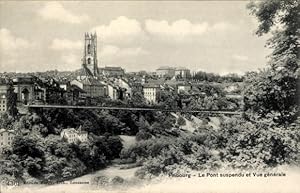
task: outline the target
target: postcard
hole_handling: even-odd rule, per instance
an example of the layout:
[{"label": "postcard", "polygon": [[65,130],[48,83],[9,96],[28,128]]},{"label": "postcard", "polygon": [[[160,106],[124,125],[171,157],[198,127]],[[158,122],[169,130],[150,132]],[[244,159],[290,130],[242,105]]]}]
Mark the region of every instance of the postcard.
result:
[{"label": "postcard", "polygon": [[0,193],[112,193],[116,192],[169,193],[300,193],[300,127],[299,108],[300,96],[299,1],[277,0],[246,1],[127,1],[0,1]]}]

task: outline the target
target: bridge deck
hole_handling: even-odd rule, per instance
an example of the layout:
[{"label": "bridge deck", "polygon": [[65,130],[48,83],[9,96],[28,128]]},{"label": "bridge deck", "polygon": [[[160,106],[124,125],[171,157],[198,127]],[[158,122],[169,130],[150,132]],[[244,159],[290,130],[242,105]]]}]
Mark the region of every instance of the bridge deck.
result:
[{"label": "bridge deck", "polygon": [[209,110],[205,109],[201,110],[191,110],[171,109],[167,109],[149,108],[129,107],[117,107],[97,106],[82,106],[64,105],[28,105],[28,108],[57,108],[76,109],[93,109],[112,110],[118,110],[137,111],[152,111],[171,112],[191,113],[216,114],[233,115],[242,115],[242,112],[235,111],[231,111]]}]

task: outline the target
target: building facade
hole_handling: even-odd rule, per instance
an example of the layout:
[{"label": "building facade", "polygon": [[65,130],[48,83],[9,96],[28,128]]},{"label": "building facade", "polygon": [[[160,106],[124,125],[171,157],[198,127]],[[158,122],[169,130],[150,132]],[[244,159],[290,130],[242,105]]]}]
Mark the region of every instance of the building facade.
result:
[{"label": "building facade", "polygon": [[77,86],[75,85],[68,85],[66,89],[67,89],[64,94],[64,96],[68,104],[71,105],[85,104],[86,103],[86,99],[87,95],[85,91]]},{"label": "building facade", "polygon": [[161,89],[159,85],[151,84],[144,84],[143,87],[143,94],[146,100],[149,104],[155,104],[159,102]]},{"label": "building facade", "polygon": [[75,85],[86,92],[86,96],[89,97],[93,98],[100,97],[106,97],[107,95],[107,85],[103,84],[99,81],[95,79],[91,78],[86,78],[88,79],[80,80],[75,80],[71,81],[71,85]]},{"label": "building facade", "polygon": [[7,93],[8,87],[9,86],[5,83],[0,83],[0,93]]},{"label": "building facade", "polygon": [[187,93],[188,92],[192,89],[192,85],[187,83],[180,83],[182,84],[178,84],[177,87],[177,93],[179,94],[183,92],[183,93]]},{"label": "building facade", "polygon": [[2,153],[3,149],[7,147],[10,147],[12,144],[13,140],[15,136],[15,131],[12,130],[0,129],[0,153]]},{"label": "building facade", "polygon": [[108,90],[108,95],[110,99],[115,100],[119,99],[118,87],[115,86],[111,83],[107,83],[107,88],[108,88],[107,92]]},{"label": "building facade", "polygon": [[156,72],[157,76],[162,77],[170,77],[168,78],[174,77],[175,73],[175,68],[169,67],[161,67],[157,69]]},{"label": "building facade", "polygon": [[175,71],[175,77],[181,79],[187,79],[191,77],[191,74],[189,69],[185,68],[177,68]]},{"label": "building facade", "polygon": [[52,78],[39,78],[34,76],[31,76],[27,77],[18,77],[14,79],[13,80],[14,92],[16,93],[17,97],[17,103],[20,104],[24,104],[26,105],[30,103],[40,102],[45,103],[56,103],[58,99],[59,99],[63,97],[63,90],[60,86],[58,82]]},{"label": "building facade", "polygon": [[7,102],[6,93],[0,93],[0,114],[3,113],[5,113],[7,110]]},{"label": "building facade", "polygon": [[0,113],[5,113],[7,109],[7,93],[8,85],[7,87],[6,83],[0,83]]},{"label": "building facade", "polygon": [[125,70],[123,68],[119,67],[106,67],[102,68],[99,68],[100,75],[101,74],[105,76],[123,76],[125,74]]},{"label": "building facade", "polygon": [[83,142],[87,142],[88,140],[88,133],[86,131],[82,131],[80,127],[78,130],[77,130],[73,128],[67,128],[69,129],[64,129],[61,133],[61,138],[66,140],[69,143]]},{"label": "building facade", "polygon": [[131,86],[128,81],[127,81],[122,78],[116,78],[114,82],[118,87],[122,88],[123,97],[122,95],[121,98],[130,98],[132,95],[132,90]]},{"label": "building facade", "polygon": [[26,105],[27,104],[35,99],[34,85],[34,81],[33,77],[18,77],[14,79],[13,78],[14,91],[17,95],[17,103],[22,103]]}]

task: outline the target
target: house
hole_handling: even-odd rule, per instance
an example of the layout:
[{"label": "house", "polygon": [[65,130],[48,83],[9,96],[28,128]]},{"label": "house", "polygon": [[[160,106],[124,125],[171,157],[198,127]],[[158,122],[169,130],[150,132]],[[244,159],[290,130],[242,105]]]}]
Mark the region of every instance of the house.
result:
[{"label": "house", "polygon": [[33,76],[22,76],[14,79],[13,80],[14,92],[16,93],[17,97],[17,103],[20,104],[25,104],[31,103],[37,101],[41,101],[47,103],[53,103],[57,102],[59,98],[63,97],[63,90],[55,79],[51,78],[44,78],[40,77],[40,78]]},{"label": "house", "polygon": [[187,93],[192,89],[192,85],[187,83],[180,83],[178,84],[177,85],[177,92],[178,94],[183,93]]},{"label": "house", "polygon": [[119,78],[115,79],[114,83],[121,88],[122,88],[122,90],[124,94],[125,95],[120,98],[130,98],[132,95],[132,91],[131,86],[128,81],[122,78]]},{"label": "house", "polygon": [[227,93],[233,94],[231,93],[237,93],[239,90],[239,84],[228,84],[230,85],[226,85],[224,88],[224,91]]},{"label": "house", "polygon": [[34,99],[37,101],[41,101],[45,102],[46,100],[46,88],[41,87],[37,85],[35,85],[34,88]]},{"label": "house", "polygon": [[99,81],[99,80],[91,78],[85,78],[87,79],[79,80],[75,80],[71,81],[71,85],[75,85],[86,92],[86,96],[91,98],[102,97],[106,97],[107,95],[107,85],[104,84]]},{"label": "house", "polygon": [[114,85],[111,83],[107,83],[108,91],[108,97],[109,95],[110,99],[115,100],[119,99],[119,94],[118,87]]},{"label": "house", "polygon": [[6,93],[0,93],[0,114],[3,113],[5,113],[7,110],[7,102]]},{"label": "house", "polygon": [[143,87],[143,94],[146,100],[149,104],[155,104],[159,102],[160,97],[161,87],[159,85],[153,84],[147,83],[149,84],[144,84]]},{"label": "house", "polygon": [[156,72],[157,76],[162,77],[174,77],[175,73],[175,68],[170,67],[166,66],[162,67],[161,67],[157,69],[156,68]]},{"label": "house", "polygon": [[125,73],[124,69],[123,69],[120,67],[106,67],[102,68],[99,68],[100,75],[101,74],[105,76],[123,76]]},{"label": "house", "polygon": [[68,104],[72,105],[85,104],[87,95],[86,91],[85,91],[77,86],[75,85],[69,85],[68,84],[67,89],[64,95],[66,100]]},{"label": "house", "polygon": [[58,83],[61,89],[63,89],[65,92],[67,89],[70,85],[70,81],[69,81],[65,79],[63,80],[58,81]]},{"label": "house", "polygon": [[56,79],[49,77],[33,77],[33,96],[34,96],[30,102],[39,102],[41,101],[45,103],[51,104],[55,104],[60,102],[60,99],[62,99],[64,93],[64,89],[60,87],[60,85]]},{"label": "house", "polygon": [[0,93],[7,93],[8,88],[8,84],[7,83],[3,81],[4,82],[0,82]]},{"label": "house", "polygon": [[0,129],[0,154],[3,150],[3,148],[11,146],[14,138],[15,136],[15,131],[13,130]]},{"label": "house", "polygon": [[175,73],[175,77],[179,78],[180,79],[187,79],[191,77],[191,74],[189,69],[182,67],[178,67],[180,68],[176,68]]},{"label": "house", "polygon": [[34,100],[35,95],[34,92],[34,78],[30,76],[25,76],[21,77],[18,77],[14,79],[13,78],[14,91],[17,95],[17,103],[25,104],[25,105]]},{"label": "house", "polygon": [[80,142],[87,142],[88,140],[88,133],[86,131],[82,131],[80,126],[78,130],[77,130],[73,128],[64,129],[61,133],[61,138],[67,140],[68,143],[75,143],[79,141]]},{"label": "house", "polygon": [[143,88],[143,84],[144,84],[146,83],[132,82],[131,86],[132,84],[132,90],[134,90],[138,92],[142,92]]}]

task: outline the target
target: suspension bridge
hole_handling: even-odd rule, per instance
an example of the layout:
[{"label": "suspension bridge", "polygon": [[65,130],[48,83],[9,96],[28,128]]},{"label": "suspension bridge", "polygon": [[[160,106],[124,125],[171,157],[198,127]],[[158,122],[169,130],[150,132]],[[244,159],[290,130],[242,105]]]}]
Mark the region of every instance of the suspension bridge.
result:
[{"label": "suspension bridge", "polygon": [[227,115],[232,116],[236,115],[241,116],[243,112],[236,111],[230,110],[217,110],[199,109],[195,110],[183,109],[171,109],[157,108],[137,107],[121,107],[101,106],[84,106],[64,105],[42,105],[32,104],[26,106],[30,109],[54,109],[52,108],[61,109],[90,109],[109,110],[115,110],[134,111],[153,111],[168,112],[191,113],[195,113],[211,115]]}]

